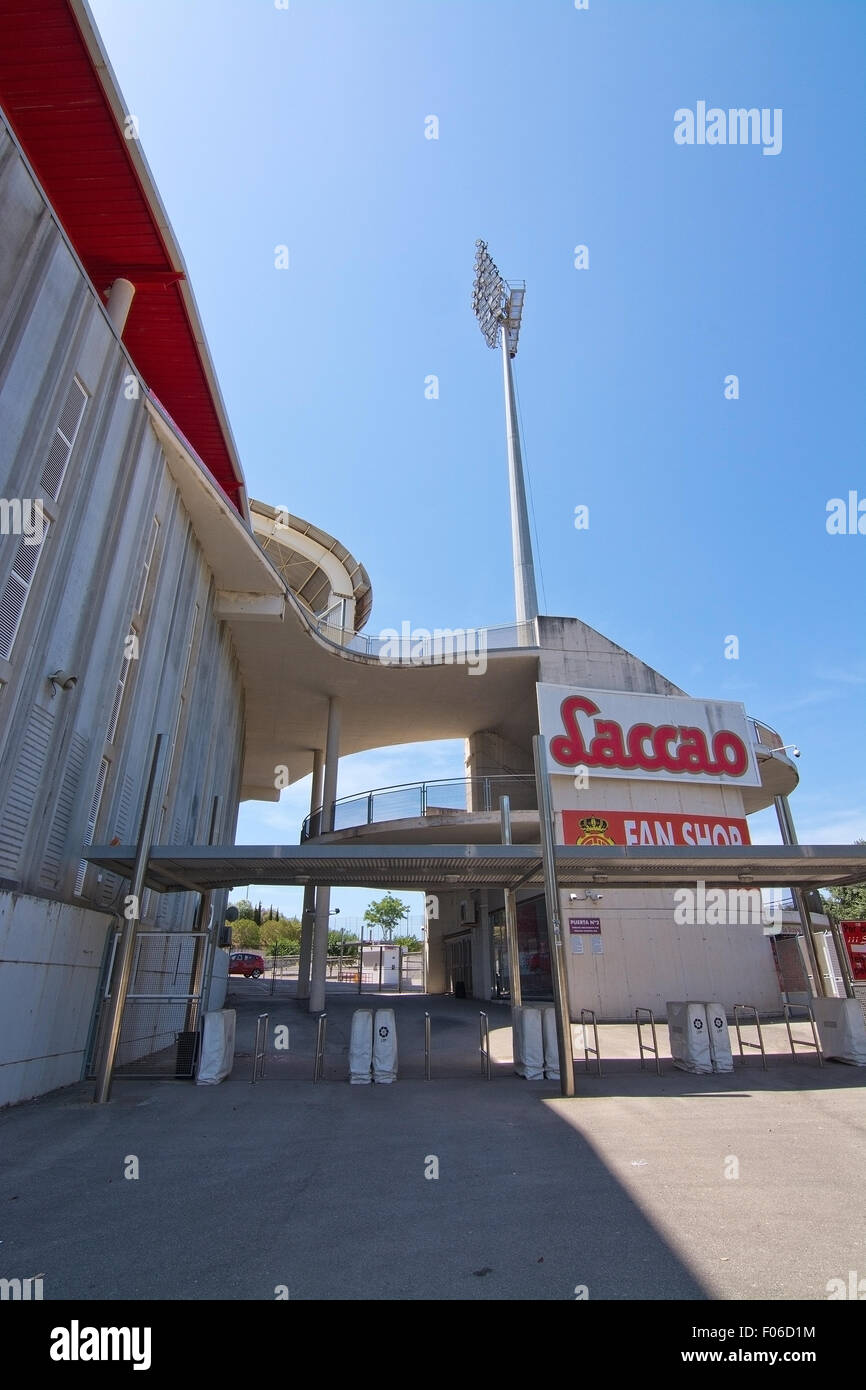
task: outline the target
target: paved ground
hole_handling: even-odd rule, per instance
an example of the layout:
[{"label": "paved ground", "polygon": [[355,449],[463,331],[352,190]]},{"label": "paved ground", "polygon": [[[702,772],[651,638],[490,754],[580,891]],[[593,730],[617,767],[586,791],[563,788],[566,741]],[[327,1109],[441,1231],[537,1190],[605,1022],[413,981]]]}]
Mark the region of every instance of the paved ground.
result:
[{"label": "paved ground", "polygon": [[[402,1079],[392,1086],[351,1087],[345,1083],[348,1018],[359,999],[349,991],[329,997],[327,1083],[311,1084],[314,1022],[289,995],[268,996],[266,982],[232,982],[232,1003],[238,1010],[238,1055],[234,1075],[219,1088],[140,1080],[117,1082],[110,1106],[93,1107],[88,1084],[0,1113],[0,1278],[43,1276],[45,1299],[273,1299],[280,1284],[296,1299],[574,1299],[576,1286],[586,1285],[590,1299],[825,1299],[828,1279],[866,1276],[866,1223],[860,1198],[865,1129],[864,1070],[785,1057],[778,1029],[770,1028],[770,1070],[751,1057],[730,1076],[692,1077],[663,1062],[663,1076],[639,1068],[634,1028],[610,1025],[602,1029],[603,1077],[578,1074],[579,1096],[563,1101],[554,1084],[521,1082],[502,1059],[491,1082],[481,1081],[477,1049],[478,1005],[467,1000],[365,997],[364,1004],[397,1007]],[[289,1027],[289,1052],[269,1055],[264,1082],[250,1086],[255,1018],[262,1011]],[[494,1055],[510,1056],[507,1006],[487,1005]],[[424,1008],[432,1014],[434,1081],[423,1081]],[[123,1178],[131,1154],[138,1158],[139,1178]]]}]

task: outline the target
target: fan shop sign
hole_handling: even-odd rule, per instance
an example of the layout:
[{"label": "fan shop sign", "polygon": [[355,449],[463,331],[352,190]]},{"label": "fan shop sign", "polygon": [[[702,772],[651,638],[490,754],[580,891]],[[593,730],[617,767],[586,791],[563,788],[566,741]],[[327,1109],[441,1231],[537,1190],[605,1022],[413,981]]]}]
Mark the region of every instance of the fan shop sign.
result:
[{"label": "fan shop sign", "polygon": [[585,769],[589,776],[754,786],[761,783],[744,707],[740,703],[703,701],[689,698],[581,689],[556,685],[538,684],[537,689],[541,733],[547,738],[549,772],[575,775],[576,769]]},{"label": "fan shop sign", "polygon": [[638,845],[661,846],[734,846],[751,844],[746,819],[717,815],[700,814],[684,815],[680,813],[600,810],[596,811],[562,811],[564,844],[577,846]]}]

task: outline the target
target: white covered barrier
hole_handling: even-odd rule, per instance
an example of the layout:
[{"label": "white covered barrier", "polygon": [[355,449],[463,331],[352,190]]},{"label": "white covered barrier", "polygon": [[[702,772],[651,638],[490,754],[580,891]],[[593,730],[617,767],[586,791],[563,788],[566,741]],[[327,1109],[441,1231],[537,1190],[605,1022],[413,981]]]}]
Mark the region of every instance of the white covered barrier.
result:
[{"label": "white covered barrier", "polygon": [[217,1010],[204,1013],[203,1021],[201,1050],[196,1081],[196,1085],[210,1085],[220,1083],[230,1075],[233,1067],[236,1029],[236,1010]]},{"label": "white covered barrier", "polygon": [[371,1010],[359,1009],[353,1013],[351,1027],[349,1051],[349,1076],[350,1084],[371,1084],[373,1040],[373,1015]]},{"label": "white covered barrier", "polygon": [[514,1051],[515,1069],[517,1074],[529,1080],[538,1080],[544,1078],[544,1051],[542,1018],[540,1008],[525,1005],[512,1009],[512,1023],[514,1039]]},{"label": "white covered barrier", "polygon": [[708,1035],[706,1007],[702,1002],[670,1002],[666,1005],[671,1055],[675,1066],[682,1070],[695,1074],[713,1073],[713,1064]]},{"label": "white covered barrier", "polygon": [[712,1065],[715,1072],[724,1073],[733,1071],[733,1061],[728,1024],[724,1007],[717,1003],[707,1002],[705,1007]]},{"label": "white covered barrier", "polygon": [[375,1083],[389,1084],[395,1080],[397,1075],[397,1040],[395,1014],[391,1007],[376,1010],[373,1034],[373,1079]]},{"label": "white covered barrier", "polygon": [[542,1024],[544,1067],[545,1078],[551,1080],[560,1080],[560,1063],[555,1006],[549,1005],[542,1008]]},{"label": "white covered barrier", "polygon": [[824,1056],[856,1066],[866,1066],[866,1022],[859,999],[837,998],[812,998],[811,1005]]}]

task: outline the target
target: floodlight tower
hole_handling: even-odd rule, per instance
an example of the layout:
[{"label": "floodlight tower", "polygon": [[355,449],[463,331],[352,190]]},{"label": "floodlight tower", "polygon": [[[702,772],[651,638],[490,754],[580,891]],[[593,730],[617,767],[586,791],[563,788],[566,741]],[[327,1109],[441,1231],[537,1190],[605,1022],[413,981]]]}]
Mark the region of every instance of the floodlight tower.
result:
[{"label": "floodlight tower", "polygon": [[516,614],[517,623],[521,625],[518,640],[521,645],[529,644],[524,625],[539,615],[522,457],[511,360],[516,355],[525,291],[524,282],[507,283],[490,256],[485,242],[479,239],[476,244],[473,309],[489,348],[495,349],[501,341],[503,368]]}]

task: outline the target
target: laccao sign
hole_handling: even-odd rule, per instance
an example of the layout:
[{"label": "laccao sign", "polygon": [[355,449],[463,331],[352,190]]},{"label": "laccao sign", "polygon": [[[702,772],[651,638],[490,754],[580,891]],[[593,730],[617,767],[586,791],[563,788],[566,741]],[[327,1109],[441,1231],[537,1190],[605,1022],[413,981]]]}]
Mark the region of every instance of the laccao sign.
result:
[{"label": "laccao sign", "polygon": [[725,782],[742,786],[760,786],[760,778],[744,707],[740,703],[701,701],[685,697],[636,694],[537,684],[540,730],[547,740],[549,772],[574,775],[577,768],[585,767],[591,776],[713,783]]}]

